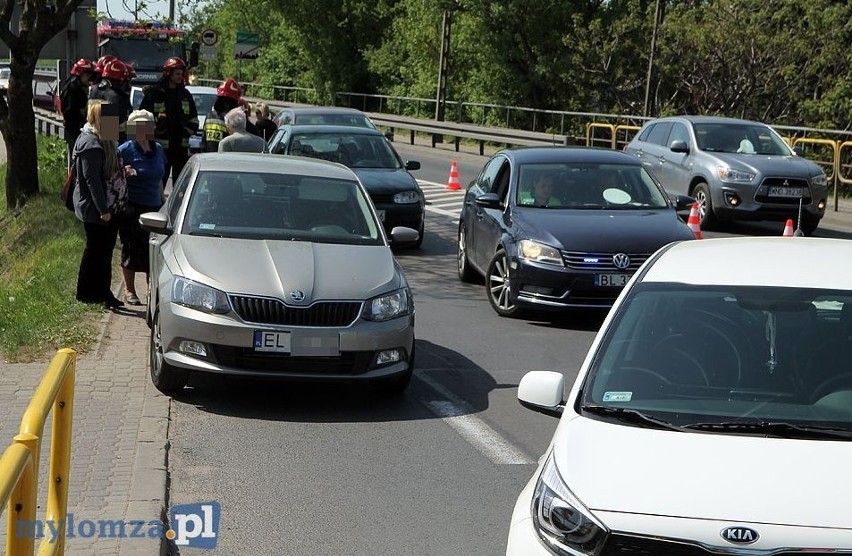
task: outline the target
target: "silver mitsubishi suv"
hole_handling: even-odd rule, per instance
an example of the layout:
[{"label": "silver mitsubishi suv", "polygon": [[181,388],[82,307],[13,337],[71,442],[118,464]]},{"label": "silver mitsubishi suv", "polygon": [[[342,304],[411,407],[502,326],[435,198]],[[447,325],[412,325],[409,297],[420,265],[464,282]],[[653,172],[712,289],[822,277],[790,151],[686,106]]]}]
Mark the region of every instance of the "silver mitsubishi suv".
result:
[{"label": "silver mitsubishi suv", "polygon": [[626,152],[636,155],[670,194],[687,194],[698,200],[702,229],[709,230],[722,221],[749,220],[783,221],[789,218],[797,221],[801,204],[801,230],[809,235],[816,229],[825,212],[828,180],[819,165],[801,157],[788,146],[778,133],[764,123],[719,117],[693,116],[656,118],[647,122],[625,148]]}]

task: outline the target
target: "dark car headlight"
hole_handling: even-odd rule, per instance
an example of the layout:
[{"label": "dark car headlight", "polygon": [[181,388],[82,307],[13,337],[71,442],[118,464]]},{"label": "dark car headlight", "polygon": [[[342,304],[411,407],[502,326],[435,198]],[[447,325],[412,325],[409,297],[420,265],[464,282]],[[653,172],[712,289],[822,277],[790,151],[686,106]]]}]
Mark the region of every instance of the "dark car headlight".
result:
[{"label": "dark car headlight", "polygon": [[532,521],[539,536],[547,548],[557,556],[597,555],[602,547],[607,535],[607,530],[591,514],[571,492],[559,474],[554,461],[552,452],[546,462],[540,475],[533,494],[532,513]]},{"label": "dark car headlight", "polygon": [[559,250],[547,245],[530,240],[525,239],[518,242],[518,256],[520,258],[536,262],[549,264],[559,266],[565,266]]},{"label": "dark car headlight", "polygon": [[393,197],[393,202],[397,204],[412,204],[420,202],[420,196],[419,192],[415,191],[405,191],[395,194]]},{"label": "dark car headlight", "polygon": [[385,294],[370,299],[366,301],[362,315],[364,319],[372,321],[385,321],[402,316],[410,314],[413,306],[413,302],[408,288],[401,288],[390,293]]},{"label": "dark car headlight", "polygon": [[822,173],[811,177],[811,183],[816,186],[823,187],[827,187],[828,184],[826,174]]},{"label": "dark car headlight", "polygon": [[227,296],[224,292],[206,285],[179,276],[175,276],[172,289],[172,302],[198,310],[209,313],[222,314],[227,313],[231,310]]}]

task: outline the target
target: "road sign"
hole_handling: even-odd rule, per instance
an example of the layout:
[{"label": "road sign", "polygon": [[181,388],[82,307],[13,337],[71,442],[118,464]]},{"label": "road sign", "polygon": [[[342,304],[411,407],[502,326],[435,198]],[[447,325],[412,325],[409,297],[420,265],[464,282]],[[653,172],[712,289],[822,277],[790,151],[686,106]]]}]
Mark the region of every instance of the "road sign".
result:
[{"label": "road sign", "polygon": [[215,30],[211,29],[207,29],[202,32],[201,39],[203,45],[211,47],[216,45],[218,41],[218,34]]},{"label": "road sign", "polygon": [[218,47],[214,46],[201,45],[199,51],[199,55],[202,60],[206,61],[210,61],[215,60],[218,53]]},{"label": "road sign", "polygon": [[237,59],[253,59],[258,58],[260,41],[260,35],[256,33],[246,32],[237,32],[236,37],[236,43],[234,47],[234,57]]}]

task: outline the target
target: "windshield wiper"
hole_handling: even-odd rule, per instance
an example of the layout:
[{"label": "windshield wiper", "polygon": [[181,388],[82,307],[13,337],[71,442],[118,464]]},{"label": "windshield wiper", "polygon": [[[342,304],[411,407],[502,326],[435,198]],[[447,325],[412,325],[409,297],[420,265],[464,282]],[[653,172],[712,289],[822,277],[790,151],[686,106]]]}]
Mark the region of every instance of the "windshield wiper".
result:
[{"label": "windshield wiper", "polygon": [[852,439],[852,430],[829,427],[796,425],[784,422],[764,422],[731,422],[699,423],[682,426],[688,429],[718,432],[738,432],[764,435],[783,438],[818,439]]},{"label": "windshield wiper", "polygon": [[200,231],[196,230],[197,231],[193,231],[189,232],[189,235],[195,236],[214,237],[219,238],[223,237],[222,234],[211,232]]},{"label": "windshield wiper", "polygon": [[601,405],[586,405],[581,407],[581,410],[586,411],[592,414],[615,418],[620,421],[643,426],[647,428],[652,428],[681,431],[682,428],[660,419],[655,418],[634,409],[613,407]]}]

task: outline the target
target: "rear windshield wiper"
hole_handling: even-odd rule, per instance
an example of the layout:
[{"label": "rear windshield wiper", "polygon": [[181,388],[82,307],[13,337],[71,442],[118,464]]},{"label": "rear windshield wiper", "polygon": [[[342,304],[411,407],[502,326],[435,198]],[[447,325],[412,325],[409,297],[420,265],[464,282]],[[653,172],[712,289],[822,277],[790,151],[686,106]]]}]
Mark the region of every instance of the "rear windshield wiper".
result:
[{"label": "rear windshield wiper", "polygon": [[796,425],[784,422],[718,422],[714,423],[699,423],[682,426],[683,428],[697,430],[717,432],[733,432],[749,434],[757,434],[783,438],[820,439],[852,439],[852,430],[828,427]]},{"label": "rear windshield wiper", "polygon": [[611,417],[623,422],[639,425],[648,428],[652,428],[681,431],[682,428],[666,421],[653,417],[634,409],[613,407],[601,405],[583,405],[581,410],[592,414]]}]

